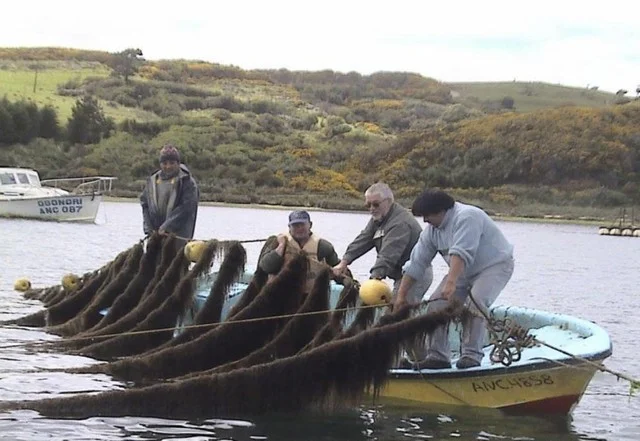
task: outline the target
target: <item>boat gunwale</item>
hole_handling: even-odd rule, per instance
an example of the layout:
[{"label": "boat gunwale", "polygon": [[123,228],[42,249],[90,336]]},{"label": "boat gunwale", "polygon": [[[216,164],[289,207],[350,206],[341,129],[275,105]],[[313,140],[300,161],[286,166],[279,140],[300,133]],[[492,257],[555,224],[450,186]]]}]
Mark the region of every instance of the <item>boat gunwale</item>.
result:
[{"label": "boat gunwale", "polygon": [[[480,367],[461,370],[454,367],[440,370],[425,369],[421,370],[413,370],[393,368],[389,370],[389,377],[396,379],[419,379],[427,377],[429,380],[442,379],[472,378],[519,373],[538,372],[558,368],[573,368],[577,365],[585,364],[585,360],[592,362],[596,362],[604,360],[612,354],[612,346],[600,352],[586,356],[577,358],[570,358],[561,361],[560,359],[554,360],[530,360],[518,365]],[[592,369],[597,370],[595,366]]]}]

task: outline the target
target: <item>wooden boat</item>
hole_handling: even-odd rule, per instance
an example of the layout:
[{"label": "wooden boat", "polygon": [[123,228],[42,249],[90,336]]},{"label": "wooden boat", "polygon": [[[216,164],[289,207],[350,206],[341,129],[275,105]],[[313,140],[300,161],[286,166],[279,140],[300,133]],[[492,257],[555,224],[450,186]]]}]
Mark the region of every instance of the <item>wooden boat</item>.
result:
[{"label": "wooden boat", "polygon": [[41,181],[37,172],[33,169],[0,167],[0,217],[6,217],[61,221],[94,222],[104,193],[111,190],[114,177],[104,177],[100,176],[77,178],[64,178],[45,180]]},{"label": "wooden boat", "polygon": [[[459,349],[460,336],[457,324],[450,324],[450,342],[454,353],[452,368],[435,370],[390,369],[387,383],[379,395],[383,402],[416,406],[457,405],[497,409],[509,413],[557,414],[564,415],[570,414],[579,401],[602,361],[611,355],[613,347],[606,331],[594,323],[574,317],[527,308],[508,306],[498,306],[491,310],[492,318],[502,321],[509,320],[527,330],[537,343],[532,347],[522,348],[518,357],[508,366],[492,360],[491,353],[494,347],[487,332],[484,358],[480,367],[461,370],[455,367],[456,353]],[[195,312],[204,305],[216,273],[199,280],[193,308],[179,323],[179,327],[189,325]],[[251,277],[251,272],[246,272],[239,282],[235,284],[224,307],[223,317],[245,289]],[[331,292],[331,304],[335,305],[342,287],[332,283]]]}]

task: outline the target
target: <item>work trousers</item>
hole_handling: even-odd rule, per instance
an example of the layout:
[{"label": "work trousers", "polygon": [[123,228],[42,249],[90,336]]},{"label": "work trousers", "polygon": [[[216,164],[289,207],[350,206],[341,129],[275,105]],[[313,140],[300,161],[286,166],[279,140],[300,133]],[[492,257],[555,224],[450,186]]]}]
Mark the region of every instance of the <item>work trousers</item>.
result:
[{"label": "work trousers", "polygon": [[[472,314],[462,322],[461,356],[469,357],[479,362],[482,360],[486,321],[483,315],[478,311],[478,307],[488,316],[490,307],[511,278],[514,268],[513,258],[487,268],[472,278],[459,280],[454,295],[456,299],[468,306]],[[435,360],[450,361],[449,324],[436,328],[427,338],[426,357]],[[427,312],[433,312],[440,311],[448,306],[449,301],[441,298],[441,293],[446,281],[446,276],[430,297]],[[470,300],[469,292],[475,301]]]}]

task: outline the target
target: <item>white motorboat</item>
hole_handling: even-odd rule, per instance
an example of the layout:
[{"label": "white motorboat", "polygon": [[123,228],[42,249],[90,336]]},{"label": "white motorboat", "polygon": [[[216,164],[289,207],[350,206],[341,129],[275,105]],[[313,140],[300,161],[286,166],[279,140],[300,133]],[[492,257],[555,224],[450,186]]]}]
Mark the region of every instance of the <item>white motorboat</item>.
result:
[{"label": "white motorboat", "polygon": [[0,217],[23,218],[59,221],[94,222],[104,193],[111,191],[115,177],[94,176],[90,177],[50,179],[41,181],[37,171],[28,168],[0,167]]}]

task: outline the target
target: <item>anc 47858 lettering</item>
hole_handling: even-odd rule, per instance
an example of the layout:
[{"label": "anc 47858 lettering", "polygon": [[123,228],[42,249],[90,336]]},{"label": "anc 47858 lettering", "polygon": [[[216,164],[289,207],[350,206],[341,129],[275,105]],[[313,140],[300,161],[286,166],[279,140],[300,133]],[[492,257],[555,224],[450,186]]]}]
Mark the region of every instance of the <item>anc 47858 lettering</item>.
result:
[{"label": "anc 47858 lettering", "polygon": [[554,385],[554,380],[550,375],[544,374],[539,375],[531,375],[524,377],[514,377],[495,380],[477,381],[472,382],[473,392],[488,392],[502,389],[506,390],[518,388],[524,388],[539,387],[545,385]]}]

